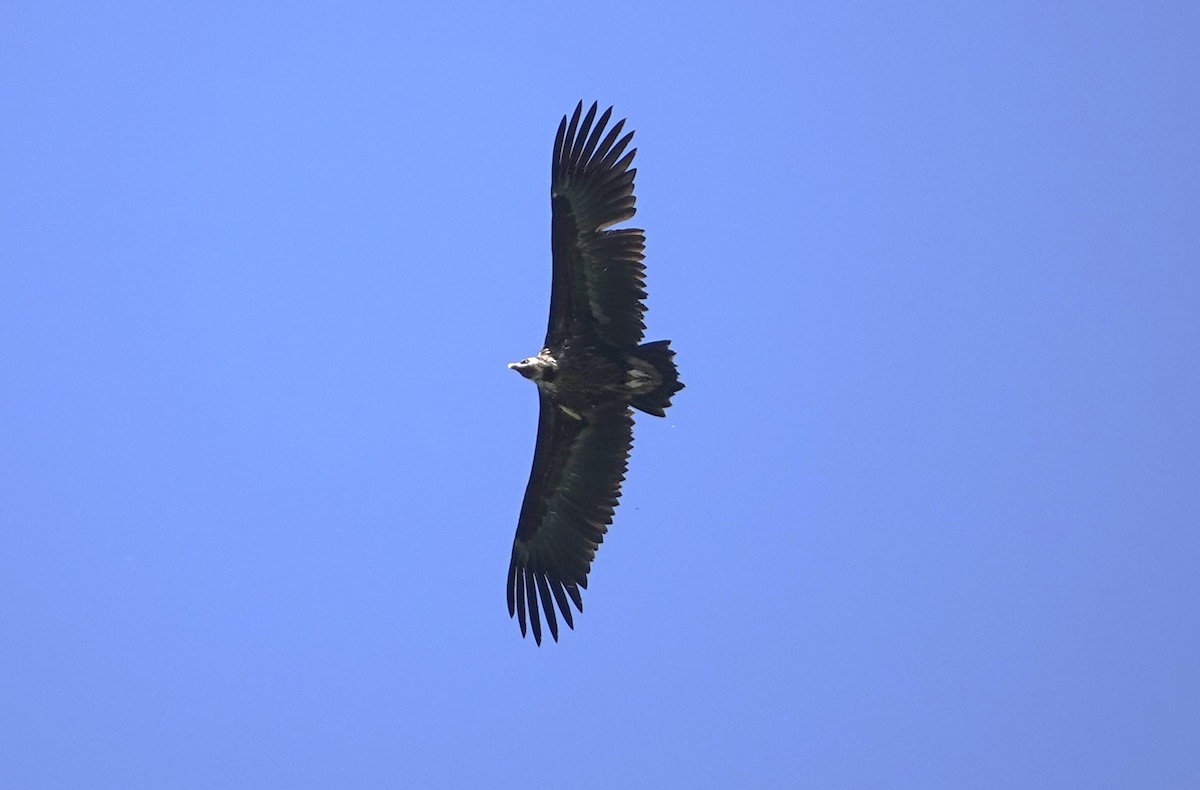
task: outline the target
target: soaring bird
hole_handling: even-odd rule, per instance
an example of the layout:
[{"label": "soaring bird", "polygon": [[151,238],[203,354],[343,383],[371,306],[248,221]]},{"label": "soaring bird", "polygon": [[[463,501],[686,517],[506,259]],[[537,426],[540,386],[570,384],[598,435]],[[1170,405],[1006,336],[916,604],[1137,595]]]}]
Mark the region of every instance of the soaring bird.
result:
[{"label": "soaring bird", "polygon": [[570,117],[561,118],[554,145],[551,176],[552,240],[552,286],[548,328],[540,353],[508,366],[538,385],[540,412],[532,469],[520,513],[507,580],[507,605],[525,637],[528,622],[538,645],[543,641],[539,602],[552,638],[558,639],[556,608],[568,626],[574,628],[571,604],[582,613],[581,588],[586,588],[590,566],[613,518],[632,445],[633,409],[663,417],[673,395],[683,387],[667,340],[644,343],[644,231],[632,228],[608,229],[635,216],[633,160],[637,149],[627,150],[634,132],[621,135],[625,119],[606,130],[612,107],[597,116],[596,102],[584,115],[581,101]]}]

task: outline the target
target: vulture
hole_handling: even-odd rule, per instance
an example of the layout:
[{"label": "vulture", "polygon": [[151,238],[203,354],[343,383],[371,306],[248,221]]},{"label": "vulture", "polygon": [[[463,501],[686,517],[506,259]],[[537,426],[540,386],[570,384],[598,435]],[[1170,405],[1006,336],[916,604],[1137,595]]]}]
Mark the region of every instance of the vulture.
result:
[{"label": "vulture", "polygon": [[541,352],[508,366],[536,384],[541,406],[531,472],[519,516],[507,579],[507,600],[510,617],[517,617],[523,638],[529,626],[538,645],[542,642],[542,613],[551,636],[558,640],[558,615],[573,630],[572,606],[582,613],[581,589],[586,587],[590,566],[613,518],[632,445],[633,408],[662,418],[674,394],[683,388],[668,341],[642,342],[645,328],[644,231],[632,228],[609,229],[635,216],[633,160],[637,149],[627,150],[634,132],[622,135],[625,119],[608,128],[612,107],[597,116],[596,102],[584,114],[582,102],[559,124],[553,150],[551,176],[552,242],[552,283],[548,327]]}]

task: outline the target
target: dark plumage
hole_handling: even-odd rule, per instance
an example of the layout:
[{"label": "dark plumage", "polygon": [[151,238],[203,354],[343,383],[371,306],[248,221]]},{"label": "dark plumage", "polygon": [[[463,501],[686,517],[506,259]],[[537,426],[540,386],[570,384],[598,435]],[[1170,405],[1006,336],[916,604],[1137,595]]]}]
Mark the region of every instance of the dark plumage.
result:
[{"label": "dark plumage", "polygon": [[569,119],[564,115],[555,139],[551,182],[553,277],[549,322],[543,349],[535,356],[509,366],[538,385],[540,414],[534,460],[519,519],[508,576],[507,595],[510,616],[517,616],[523,636],[529,623],[536,641],[542,643],[541,611],[553,638],[558,639],[557,613],[573,629],[572,605],[582,612],[581,588],[585,588],[591,563],[613,517],[632,444],[632,408],[663,417],[673,394],[682,389],[668,340],[644,343],[644,235],[641,229],[607,229],[635,215],[633,149],[625,153],[634,133],[621,134],[624,119],[605,132],[612,108],[597,117],[597,103],[583,115],[582,101]]}]

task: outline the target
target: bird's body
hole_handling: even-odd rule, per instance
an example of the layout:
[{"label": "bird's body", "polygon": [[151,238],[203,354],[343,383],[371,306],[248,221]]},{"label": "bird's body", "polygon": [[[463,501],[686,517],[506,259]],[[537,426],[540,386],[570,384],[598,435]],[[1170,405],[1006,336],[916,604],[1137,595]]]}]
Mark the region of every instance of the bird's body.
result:
[{"label": "bird's body", "polygon": [[591,562],[612,520],[632,443],[632,408],[663,417],[673,394],[682,388],[667,340],[642,344],[644,305],[644,236],[642,230],[607,228],[634,215],[633,181],[636,170],[629,168],[636,150],[622,156],[633,134],[618,139],[624,120],[604,134],[611,108],[594,124],[597,104],[582,118],[582,102],[569,120],[564,116],[557,134],[552,171],[552,215],[553,280],[549,326],[541,352],[511,366],[539,387],[540,415],[533,465],[518,524],[508,578],[508,605],[525,635],[527,616],[537,642],[541,643],[540,599],[552,637],[559,636],[554,604],[568,625],[574,627],[570,603],[582,612],[581,588],[586,588]]},{"label": "bird's body", "polygon": [[585,411],[599,404],[610,401],[630,402],[655,391],[663,382],[663,374],[652,363],[637,354],[587,343],[586,338],[573,338],[556,348],[546,348],[535,357],[510,366],[535,382],[543,393],[565,413]]}]

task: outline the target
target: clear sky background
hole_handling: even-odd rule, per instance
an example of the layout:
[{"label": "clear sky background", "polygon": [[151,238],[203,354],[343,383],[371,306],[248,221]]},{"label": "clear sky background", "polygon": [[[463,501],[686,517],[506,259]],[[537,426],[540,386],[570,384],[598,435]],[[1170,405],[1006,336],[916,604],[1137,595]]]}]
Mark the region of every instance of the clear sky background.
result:
[{"label": "clear sky background", "polygon": [[[19,788],[689,787],[1196,788],[1200,783],[1200,18],[1195,3],[770,4],[6,3],[0,11],[0,787]],[[638,130],[638,217],[648,236],[649,338],[672,338],[686,385],[666,419],[640,416],[627,486],[573,631],[538,649],[507,616],[503,582],[538,419],[535,389],[504,365],[539,350],[550,292],[548,171],[555,126],[580,98],[610,104]]]}]

